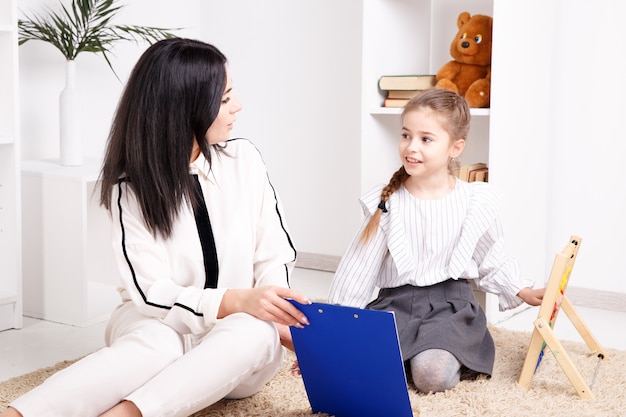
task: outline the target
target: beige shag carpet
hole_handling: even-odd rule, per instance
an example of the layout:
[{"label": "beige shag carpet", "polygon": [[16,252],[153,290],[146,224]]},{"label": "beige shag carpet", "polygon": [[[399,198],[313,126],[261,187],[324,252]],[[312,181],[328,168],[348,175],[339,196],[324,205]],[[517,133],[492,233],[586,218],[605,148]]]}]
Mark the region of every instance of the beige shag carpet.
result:
[{"label": "beige shag carpet", "polygon": [[[546,354],[533,380],[530,390],[521,389],[517,382],[531,334],[496,328],[491,328],[496,345],[496,360],[493,378],[474,381],[464,381],[448,392],[428,395],[418,394],[411,387],[409,391],[415,417],[438,417],[442,416],[489,417],[513,416],[517,417],[556,416],[597,417],[626,417],[626,351],[606,349],[608,357],[601,363],[591,390],[596,397],[595,401],[581,399],[551,354]],[[290,351],[281,370],[260,393],[243,400],[224,400],[193,415],[193,417],[307,417],[313,415],[300,377],[293,377],[289,371],[295,357]],[[52,367],[46,368],[0,383],[0,411],[4,409],[13,398],[39,384],[53,373],[69,365],[73,361],[63,361]],[[591,355],[584,343],[567,342],[563,344],[585,381],[591,384],[599,359]]]}]

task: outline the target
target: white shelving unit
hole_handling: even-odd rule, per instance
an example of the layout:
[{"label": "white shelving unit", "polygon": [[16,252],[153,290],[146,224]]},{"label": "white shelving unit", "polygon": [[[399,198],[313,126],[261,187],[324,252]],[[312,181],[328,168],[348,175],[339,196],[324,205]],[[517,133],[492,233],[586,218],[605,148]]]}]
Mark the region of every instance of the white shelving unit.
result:
[{"label": "white shelving unit", "polygon": [[20,163],[18,101],[18,68],[16,0],[5,0],[0,3],[0,162],[0,330],[22,327],[21,248]]},{"label": "white shelving unit", "polygon": [[[452,58],[449,54],[450,43],[457,30],[456,22],[460,12],[467,11],[471,14],[485,14],[494,17],[491,109],[472,109],[472,126],[460,163],[485,162],[490,166],[490,180],[508,202],[504,207],[505,233],[513,239],[510,253],[520,261],[524,275],[539,281],[545,265],[544,236],[539,234],[545,224],[538,218],[536,224],[519,221],[518,213],[520,202],[526,203],[532,199],[536,204],[530,211],[539,216],[546,204],[537,198],[538,190],[528,185],[516,169],[520,162],[509,160],[516,155],[523,158],[530,153],[524,143],[507,143],[508,133],[524,118],[519,114],[510,114],[501,110],[516,102],[519,92],[510,90],[519,86],[515,81],[519,71],[514,72],[515,58],[512,54],[515,49],[504,42],[515,42],[514,28],[515,16],[523,6],[521,1],[500,2],[496,5],[494,0],[365,0],[363,6],[362,119],[361,126],[361,193],[380,183],[386,183],[391,175],[400,165],[397,148],[400,131],[400,109],[381,108],[384,96],[377,88],[379,76],[401,74],[435,74],[440,67]],[[480,293],[478,297],[485,310],[489,323],[497,323],[516,312],[499,313],[497,296]],[[523,236],[536,231],[539,244],[530,248],[514,236]],[[537,165],[539,179],[542,165]],[[530,8],[535,11],[538,6],[534,5]]]},{"label": "white shelving unit", "polygon": [[23,232],[24,250],[24,315],[77,326],[87,326],[107,319],[121,301],[117,289],[120,280],[113,254],[110,237],[108,213],[99,203],[99,186],[98,177],[101,161],[89,158],[81,166],[69,167],[60,165],[59,160],[45,160],[23,161],[22,166],[23,204],[23,221],[30,227],[25,227]]},{"label": "white shelving unit", "polygon": [[[389,177],[400,165],[397,153],[397,139],[400,133],[399,108],[381,108],[384,96],[377,88],[379,78],[383,75],[408,74],[435,74],[442,65],[452,59],[449,54],[449,46],[457,30],[456,23],[459,13],[466,10],[473,14],[493,14],[493,0],[365,0],[363,8],[364,23],[363,38],[362,90],[362,129],[361,191],[365,192],[376,184],[387,181]],[[487,161],[489,154],[489,123],[490,109],[472,109],[473,120],[472,127],[461,162]]]}]

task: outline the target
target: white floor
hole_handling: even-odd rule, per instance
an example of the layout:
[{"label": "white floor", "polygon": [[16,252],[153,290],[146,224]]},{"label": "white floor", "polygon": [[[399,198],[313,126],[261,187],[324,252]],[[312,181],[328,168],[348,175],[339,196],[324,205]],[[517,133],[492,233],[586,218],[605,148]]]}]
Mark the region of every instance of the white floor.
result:
[{"label": "white floor", "polygon": [[[60,361],[72,359],[89,353],[103,346],[105,322],[82,328],[25,317],[24,318],[23,329],[0,331],[0,381],[32,371],[41,367],[50,366]],[[626,312],[621,312],[578,307],[576,309],[600,344],[604,347],[626,350]],[[312,299],[324,299],[333,274],[297,268],[294,274],[292,286]],[[497,326],[522,331],[532,331],[532,323],[536,318],[538,308],[528,308]],[[561,340],[583,341],[565,314],[561,314],[554,331]]]}]

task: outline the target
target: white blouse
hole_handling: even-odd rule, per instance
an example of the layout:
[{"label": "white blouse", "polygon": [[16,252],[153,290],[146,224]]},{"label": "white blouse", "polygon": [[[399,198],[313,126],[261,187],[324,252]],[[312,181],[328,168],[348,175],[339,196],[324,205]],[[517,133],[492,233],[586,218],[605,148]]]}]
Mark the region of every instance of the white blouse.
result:
[{"label": "white blouse", "polygon": [[190,165],[191,174],[198,174],[206,203],[215,240],[219,269],[217,289],[204,289],[205,279],[203,255],[193,211],[189,204],[184,204],[173,226],[173,234],[166,239],[159,235],[155,238],[145,225],[136,197],[126,181],[113,189],[113,248],[122,280],[120,292],[124,301],[131,300],[142,314],[160,319],[181,333],[204,334],[214,326],[223,295],[228,288],[248,288],[271,285],[287,287],[295,263],[296,253],[287,229],[281,204],[270,180],[260,153],[252,143],[244,139],[227,141],[226,153],[217,153],[212,149],[212,169],[202,155]]},{"label": "white blouse", "polygon": [[371,301],[375,288],[391,288],[405,285],[428,286],[450,279],[473,279],[480,290],[498,295],[500,310],[506,310],[520,305],[523,301],[516,295],[523,287],[532,287],[534,281],[521,279],[517,262],[504,253],[504,240],[499,216],[500,198],[487,183],[477,182],[468,183],[457,179],[454,190],[446,197],[435,200],[421,200],[412,196],[403,186],[392,194],[386,205],[388,213],[383,213],[378,231],[366,245],[359,241],[360,236],[380,202],[380,195],[384,185],[380,185],[363,196],[361,200],[365,216],[361,227],[341,260],[332,282],[328,302],[363,308]]}]

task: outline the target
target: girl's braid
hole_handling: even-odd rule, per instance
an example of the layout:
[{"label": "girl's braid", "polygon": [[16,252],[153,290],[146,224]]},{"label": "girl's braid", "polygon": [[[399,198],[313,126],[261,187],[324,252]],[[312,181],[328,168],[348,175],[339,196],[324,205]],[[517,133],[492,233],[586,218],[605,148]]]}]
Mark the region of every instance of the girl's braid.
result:
[{"label": "girl's braid", "polygon": [[363,231],[360,237],[361,242],[366,243],[373,237],[380,223],[380,220],[382,213],[387,213],[386,203],[394,192],[398,190],[408,176],[403,166],[392,175],[392,176],[388,184],[383,189],[381,193],[381,200],[378,208],[372,216],[369,222]]}]

